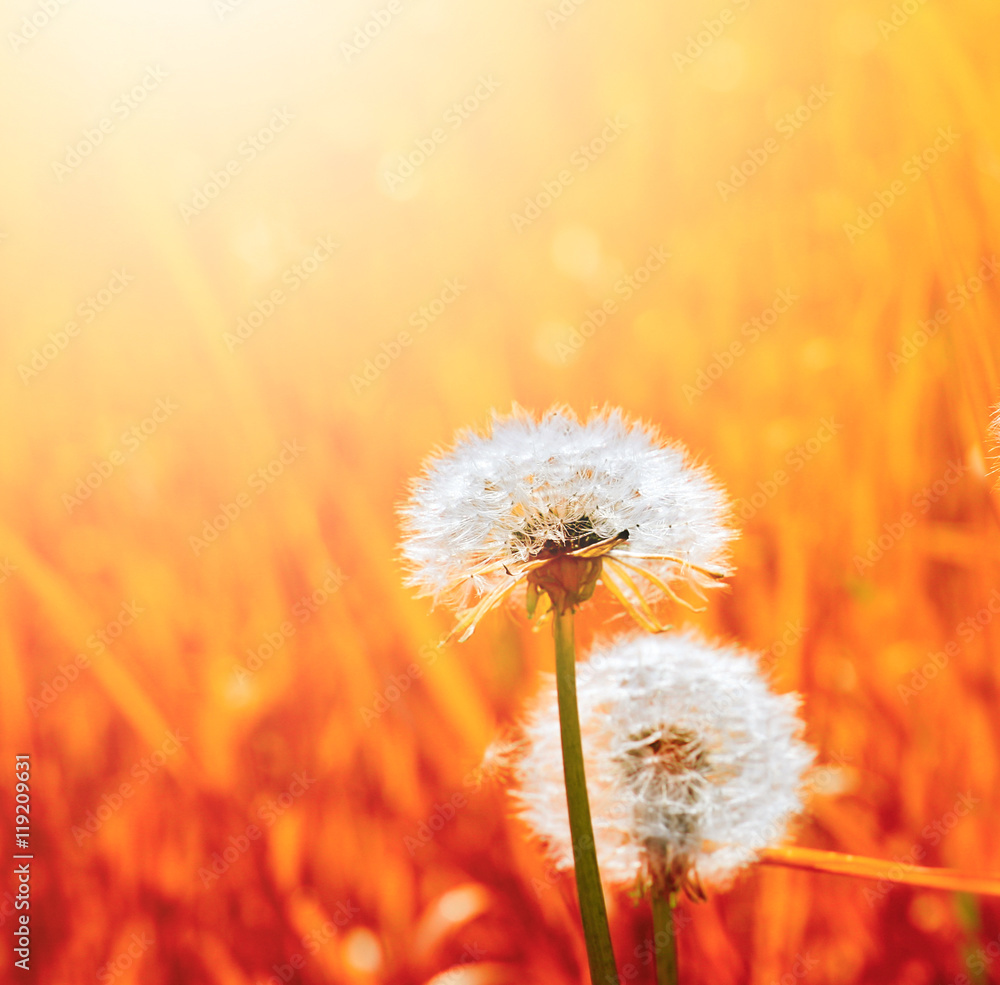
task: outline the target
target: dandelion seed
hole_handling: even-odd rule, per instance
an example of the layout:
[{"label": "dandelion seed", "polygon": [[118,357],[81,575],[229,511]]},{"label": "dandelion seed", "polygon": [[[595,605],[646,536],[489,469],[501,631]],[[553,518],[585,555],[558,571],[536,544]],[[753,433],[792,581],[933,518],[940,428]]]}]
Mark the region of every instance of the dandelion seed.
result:
[{"label": "dandelion seed", "polygon": [[[800,810],[804,775],[814,755],[801,739],[796,696],[772,692],[751,655],[734,647],[709,644],[690,634],[626,636],[596,650],[588,662],[580,664],[578,692],[584,756],[598,862],[605,882],[668,893],[683,889],[691,898],[703,898],[702,882],[723,883],[766,848],[780,842],[792,817]],[[557,866],[568,868],[574,862],[564,786],[555,687],[542,692],[527,722],[512,793],[522,817],[547,844]]]},{"label": "dandelion seed", "polygon": [[625,418],[618,409],[595,413],[583,424],[567,408],[553,408],[538,420],[518,408],[508,417],[495,417],[489,433],[463,432],[451,449],[430,459],[401,511],[404,536],[401,553],[409,569],[408,583],[460,612],[455,632],[464,640],[482,617],[518,589],[524,589],[529,616],[543,616],[551,606],[565,611],[588,599],[600,581],[642,627],[654,631],[664,629],[652,606],[664,597],[693,608],[672,586],[685,582],[695,590],[716,585],[729,571],[727,549],[736,532],[727,523],[730,508],[723,492],[704,467],[694,464],[684,447],[662,441],[655,429]]}]

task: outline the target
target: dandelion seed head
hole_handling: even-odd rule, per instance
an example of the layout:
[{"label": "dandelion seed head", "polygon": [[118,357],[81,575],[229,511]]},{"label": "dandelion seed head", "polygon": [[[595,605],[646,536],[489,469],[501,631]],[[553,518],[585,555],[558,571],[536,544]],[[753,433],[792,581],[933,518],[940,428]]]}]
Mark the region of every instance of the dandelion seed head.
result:
[{"label": "dandelion seed head", "polygon": [[[589,660],[578,665],[578,697],[588,787],[599,867],[608,883],[633,886],[657,882],[674,886],[725,883],[737,870],[756,859],[760,850],[782,841],[791,819],[801,810],[805,774],[813,760],[812,750],[801,740],[796,695],[773,693],[751,654],[731,646],[709,644],[693,633],[625,636],[596,649]],[[543,690],[527,720],[512,793],[520,815],[547,846],[557,866],[571,868],[573,859],[562,764],[558,708],[554,683]]]},{"label": "dandelion seed head", "polygon": [[408,583],[436,599],[461,608],[500,589],[526,565],[620,536],[625,556],[651,558],[641,564],[663,581],[682,579],[701,584],[712,580],[687,565],[714,569],[719,576],[728,573],[727,549],[736,532],[728,525],[729,502],[706,468],[695,463],[681,445],[664,442],[653,428],[627,418],[617,409],[604,410],[581,423],[569,409],[554,407],[539,419],[517,408],[510,416],[495,416],[487,433],[463,432],[452,448],[431,457],[401,511],[403,534],[402,555],[408,569]]}]

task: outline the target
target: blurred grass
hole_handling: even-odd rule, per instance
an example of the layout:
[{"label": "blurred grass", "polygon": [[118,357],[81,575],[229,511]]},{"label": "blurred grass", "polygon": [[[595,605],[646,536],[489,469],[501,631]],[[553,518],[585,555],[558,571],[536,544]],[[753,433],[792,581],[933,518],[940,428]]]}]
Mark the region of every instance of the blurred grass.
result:
[{"label": "blurred grass", "polygon": [[[806,631],[769,658],[778,686],[802,690],[809,735],[830,767],[798,835],[802,843],[895,859],[922,847],[927,863],[1000,871],[996,626],[959,636],[997,587],[998,501],[984,438],[998,386],[997,287],[991,280],[961,308],[947,299],[994,252],[1000,215],[995,8],[981,2],[928,3],[883,38],[892,5],[756,1],[683,73],[671,58],[720,6],[587,3],[552,28],[539,1],[507,8],[440,2],[409,6],[350,64],[339,47],[370,14],[362,4],[247,3],[220,20],[209,3],[182,2],[159,21],[110,0],[67,7],[27,48],[0,65],[5,180],[0,215],[2,278],[0,554],[16,568],[0,586],[0,749],[35,756],[35,956],[41,980],[247,983],[290,969],[304,982],[423,982],[458,965],[448,982],[579,981],[583,953],[568,880],[549,878],[543,856],[510,819],[497,784],[475,785],[481,753],[551,666],[550,643],[515,614],[492,617],[464,646],[430,650],[450,624],[400,587],[394,507],[426,452],[497,407],[618,403],[701,453],[739,501],[784,469],[790,480],[745,523],[731,592],[714,600],[705,627],[765,651],[795,623]],[[1000,931],[1000,910],[927,893],[801,873],[762,868],[687,916],[680,956],[687,981],[772,983],[809,960],[808,982],[951,982]],[[169,79],[63,183],[50,166],[153,61],[169,67]],[[502,84],[393,198],[381,176],[489,72]],[[191,224],[177,210],[282,104],[296,120]],[[25,386],[17,368],[124,264],[136,281]],[[222,339],[326,233],[343,246],[233,353]],[[180,407],[71,513],[62,500],[164,396]],[[350,382],[452,277],[468,290],[359,393]],[[684,393],[782,288],[800,298],[699,397]],[[647,910],[611,900],[618,955],[646,982]],[[510,217],[567,166],[575,181],[520,235]],[[898,177],[907,191],[852,244],[842,228]],[[716,184],[776,133],[780,150],[724,202]],[[817,84],[833,95],[787,142],[774,125]],[[568,162],[617,113],[629,126],[585,172]],[[614,286],[660,244],[672,257],[627,302]],[[608,296],[620,311],[563,361],[571,329]],[[197,555],[189,538],[242,493],[251,504]],[[914,697],[898,689],[949,640],[961,651]],[[86,642],[132,600],[144,611],[103,654]],[[949,324],[895,371],[890,358],[941,307]],[[949,126],[960,138],[915,182],[903,168]],[[258,494],[250,480],[289,440],[306,449]],[[72,834],[128,780],[135,791],[90,838]],[[92,664],[41,710],[29,708],[79,652]],[[869,567],[855,561],[908,510],[916,522]],[[191,738],[159,769],[139,777],[169,728]],[[920,513],[914,500],[955,462],[968,470]],[[261,831],[217,879],[201,877],[251,826]],[[841,430],[814,453],[794,453],[831,417]],[[130,968],[121,960],[133,932],[155,942]],[[949,828],[944,819],[967,792],[979,805]],[[288,793],[295,774],[316,778],[299,797]],[[346,576],[332,595],[321,589],[331,569]],[[4,780],[3,838],[14,813]],[[586,641],[610,606],[583,622]],[[1000,980],[995,960],[980,980]]]}]

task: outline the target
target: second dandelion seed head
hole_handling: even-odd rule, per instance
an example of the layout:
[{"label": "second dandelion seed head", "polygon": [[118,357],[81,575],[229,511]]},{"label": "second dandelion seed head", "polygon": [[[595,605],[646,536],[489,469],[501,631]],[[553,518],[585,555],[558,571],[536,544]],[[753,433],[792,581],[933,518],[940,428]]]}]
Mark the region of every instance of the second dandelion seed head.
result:
[{"label": "second dandelion seed head", "polygon": [[[801,740],[796,696],[773,693],[751,656],[733,647],[712,645],[689,633],[664,636],[629,636],[597,649],[579,668],[578,695],[586,767],[598,859],[604,878],[612,883],[667,892],[683,889],[694,898],[702,897],[701,882],[721,883],[756,857],[761,849],[780,842],[791,819],[800,809],[803,777],[812,760],[812,750]],[[572,865],[572,850],[561,770],[562,764],[555,689],[545,689],[528,719],[516,769],[515,799],[524,819],[547,845],[558,866]]]}]

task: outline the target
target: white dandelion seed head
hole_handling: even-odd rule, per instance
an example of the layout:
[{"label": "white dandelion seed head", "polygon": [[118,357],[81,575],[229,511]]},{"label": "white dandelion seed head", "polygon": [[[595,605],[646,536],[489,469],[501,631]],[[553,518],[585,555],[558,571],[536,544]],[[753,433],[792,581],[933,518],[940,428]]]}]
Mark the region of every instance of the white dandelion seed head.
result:
[{"label": "white dandelion seed head", "polygon": [[626,418],[617,408],[594,414],[582,424],[568,408],[554,407],[539,419],[517,408],[508,416],[495,416],[488,433],[462,432],[453,447],[430,458],[421,477],[413,482],[409,500],[401,509],[403,535],[402,555],[408,569],[408,583],[426,594],[460,608],[502,586],[523,565],[547,553],[590,544],[628,531],[624,556],[669,557],[680,561],[644,560],[642,565],[663,580],[683,578],[696,582],[710,581],[686,566],[713,567],[720,576],[729,572],[726,550],[737,532],[728,525],[729,502],[706,468],[695,463],[681,445],[663,441],[654,428]]},{"label": "white dandelion seed head", "polygon": [[[802,740],[797,695],[772,692],[753,655],[732,646],[709,644],[693,633],[626,636],[596,648],[589,660],[578,665],[578,696],[586,774],[599,868],[608,884],[645,886],[666,874],[681,882],[690,877],[715,885],[727,882],[737,870],[756,859],[760,850],[782,841],[791,818],[801,810],[805,774],[813,762],[813,750]],[[512,794],[521,816],[545,843],[558,868],[572,867],[573,855],[563,774],[558,706],[554,681],[540,694],[526,724]]]}]

